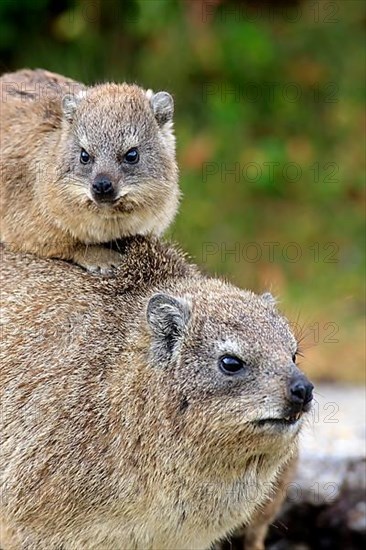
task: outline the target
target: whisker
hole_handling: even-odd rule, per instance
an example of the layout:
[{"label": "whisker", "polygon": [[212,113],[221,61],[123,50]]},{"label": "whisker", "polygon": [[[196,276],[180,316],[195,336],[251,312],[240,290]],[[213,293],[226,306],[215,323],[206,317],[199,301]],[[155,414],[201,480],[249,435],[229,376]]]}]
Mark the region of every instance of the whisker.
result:
[{"label": "whisker", "polygon": [[327,397],[323,394],[315,390],[313,390],[313,394],[315,394],[323,398]]},{"label": "whisker", "polygon": [[67,175],[67,171],[66,173],[61,173],[57,179],[56,178],[56,183],[61,183],[67,185],[72,185],[76,186],[85,187],[85,180],[79,179],[78,177]]}]

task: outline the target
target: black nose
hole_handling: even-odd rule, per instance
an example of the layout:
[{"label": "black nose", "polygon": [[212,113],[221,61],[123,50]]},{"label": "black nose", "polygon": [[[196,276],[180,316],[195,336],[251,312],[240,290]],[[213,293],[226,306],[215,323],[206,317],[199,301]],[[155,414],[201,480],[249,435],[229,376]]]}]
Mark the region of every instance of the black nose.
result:
[{"label": "black nose", "polygon": [[308,379],[302,374],[295,374],[291,379],[288,386],[288,398],[292,404],[301,408],[309,403],[313,398],[313,391],[314,387]]},{"label": "black nose", "polygon": [[113,185],[109,177],[104,175],[101,175],[97,176],[92,184],[92,191],[95,196],[99,198],[101,198],[109,196],[113,194]]}]

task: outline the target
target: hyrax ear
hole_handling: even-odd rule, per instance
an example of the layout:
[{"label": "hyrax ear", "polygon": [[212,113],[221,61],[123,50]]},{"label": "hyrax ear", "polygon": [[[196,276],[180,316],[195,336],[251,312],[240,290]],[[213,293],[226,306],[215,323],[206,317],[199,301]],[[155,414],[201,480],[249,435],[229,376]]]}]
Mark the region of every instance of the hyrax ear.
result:
[{"label": "hyrax ear", "polygon": [[62,99],[62,109],[64,116],[68,121],[72,122],[76,110],[81,100],[85,97],[85,93],[81,91],[75,94],[65,94]]},{"label": "hyrax ear", "polygon": [[173,119],[174,109],[174,102],[172,96],[168,92],[162,91],[155,93],[148,89],[147,93],[147,97],[149,98],[152,109],[159,126],[162,126]]},{"label": "hyrax ear", "polygon": [[153,295],[148,304],[147,311],[147,319],[154,336],[153,351],[159,362],[163,362],[169,359],[179,348],[181,342],[182,342],[186,327],[189,321],[191,314],[191,305],[184,299],[175,297],[161,293]]},{"label": "hyrax ear", "polygon": [[266,292],[261,295],[261,298],[271,306],[274,307],[277,305],[277,300],[270,292]]}]

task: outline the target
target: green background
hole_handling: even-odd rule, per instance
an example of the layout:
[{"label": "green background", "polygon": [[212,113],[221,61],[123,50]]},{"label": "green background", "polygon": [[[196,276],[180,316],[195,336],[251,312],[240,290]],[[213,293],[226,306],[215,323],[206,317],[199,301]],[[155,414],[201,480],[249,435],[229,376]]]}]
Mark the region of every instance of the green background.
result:
[{"label": "green background", "polygon": [[280,298],[281,307],[294,322],[303,339],[302,367],[316,379],[362,380],[364,376],[364,183],[365,142],[363,100],[365,94],[364,3],[358,0],[294,2],[143,0],[0,0],[0,45],[2,73],[27,66],[46,68],[89,83],[107,80],[136,82],[147,88],[168,90],[175,96],[176,110],[175,123],[183,196],[180,212],[169,233],[205,270],[257,291],[269,289]]}]

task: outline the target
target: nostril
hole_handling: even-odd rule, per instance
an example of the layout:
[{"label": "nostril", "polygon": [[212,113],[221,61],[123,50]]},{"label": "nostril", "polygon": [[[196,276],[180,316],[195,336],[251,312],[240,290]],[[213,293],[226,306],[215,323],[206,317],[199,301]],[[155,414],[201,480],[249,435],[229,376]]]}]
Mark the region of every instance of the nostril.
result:
[{"label": "nostril", "polygon": [[313,398],[313,392],[314,386],[309,381],[306,385],[305,402],[305,404],[309,403]]},{"label": "nostril", "polygon": [[95,194],[106,194],[110,192],[113,188],[111,180],[108,178],[104,177],[102,178],[98,178],[94,181],[92,185],[92,189]]},{"label": "nostril", "polygon": [[313,398],[313,385],[303,376],[297,378],[292,380],[289,386],[289,396],[290,400],[294,403],[305,405],[309,403]]},{"label": "nostril", "polygon": [[112,184],[110,180],[104,180],[102,183],[102,187],[104,194],[112,189]]},{"label": "nostril", "polygon": [[298,382],[290,387],[290,390],[291,396],[294,400],[303,402],[305,401],[306,391],[305,385],[301,382]]}]

